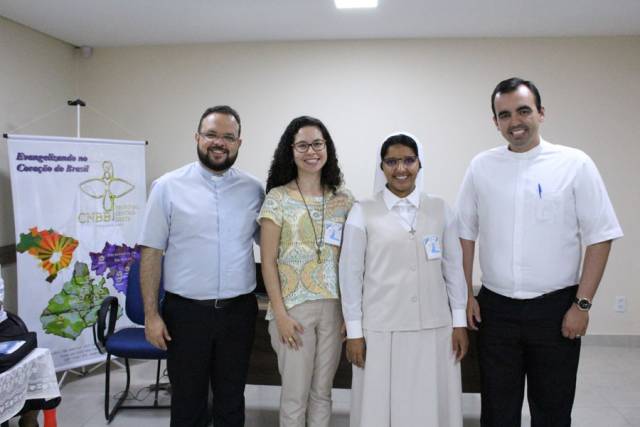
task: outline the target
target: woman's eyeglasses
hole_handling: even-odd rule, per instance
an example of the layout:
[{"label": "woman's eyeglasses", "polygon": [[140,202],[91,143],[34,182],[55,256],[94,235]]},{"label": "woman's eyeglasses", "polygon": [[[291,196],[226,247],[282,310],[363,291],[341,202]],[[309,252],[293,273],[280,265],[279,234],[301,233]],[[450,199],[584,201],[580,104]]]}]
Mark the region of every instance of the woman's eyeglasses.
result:
[{"label": "woman's eyeglasses", "polygon": [[294,150],[300,153],[306,153],[310,147],[316,152],[324,150],[326,146],[325,140],[316,140],[310,143],[303,141],[292,144]]}]

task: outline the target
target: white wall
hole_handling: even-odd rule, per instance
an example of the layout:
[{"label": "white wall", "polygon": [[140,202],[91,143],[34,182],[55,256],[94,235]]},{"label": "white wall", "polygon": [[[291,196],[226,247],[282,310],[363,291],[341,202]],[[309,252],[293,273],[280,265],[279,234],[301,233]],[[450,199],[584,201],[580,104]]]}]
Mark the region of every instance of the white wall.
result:
[{"label": "white wall", "polygon": [[[66,101],[75,97],[76,93],[75,64],[73,60],[74,50],[67,44],[0,17],[0,106],[0,132],[9,133],[68,135],[75,130],[75,116],[70,107],[66,106]],[[7,147],[5,141],[0,141],[0,247],[14,242],[13,215],[10,193]],[[33,124],[29,125],[32,120],[37,120]]]},{"label": "white wall", "polygon": [[[636,100],[640,98],[640,38],[597,38],[589,39],[437,40],[342,42],[266,43],[98,49],[90,60],[81,60],[81,90],[83,98],[140,138],[151,140],[148,149],[148,180],[194,159],[193,134],[197,120],[204,107],[227,102],[240,111],[245,129],[238,165],[264,180],[278,137],[290,119],[301,114],[312,114],[325,121],[337,143],[340,160],[348,184],[357,196],[367,196],[371,189],[375,150],[385,135],[400,128],[416,134],[424,142],[427,154],[426,175],[428,189],[453,203],[467,163],[476,152],[503,143],[491,122],[489,96],[497,81],[515,74],[535,80],[539,86],[548,112],[542,135],[552,141],[578,147],[588,152],[599,165],[627,236],[616,244],[593,311],[591,332],[601,334],[640,334],[640,291],[633,281],[640,271],[631,261],[632,251],[640,242],[640,235],[633,221],[640,199],[634,184],[640,182],[640,174],[634,166],[640,158],[640,148],[636,141],[640,133],[640,122],[635,117]],[[90,127],[95,136],[131,137],[97,117]],[[628,311],[622,315],[613,311],[614,296],[625,295],[628,299]]]},{"label": "white wall", "polygon": [[[540,88],[548,116],[542,132],[547,140],[581,148],[593,157],[601,171],[627,236],[615,245],[592,315],[591,334],[640,334],[640,291],[633,281],[640,269],[631,260],[633,249],[640,244],[640,234],[632,220],[640,204],[640,194],[635,187],[640,180],[640,174],[634,166],[640,159],[637,139],[640,134],[640,122],[635,119],[635,100],[640,98],[640,37],[628,38],[437,40],[338,42],[262,43],[96,49],[91,59],[75,58],[81,96],[92,107],[83,116],[85,136],[148,139],[147,174],[149,182],[163,173],[195,159],[193,135],[200,113],[208,106],[227,103],[238,109],[243,119],[243,143],[237,165],[264,180],[277,139],[288,122],[297,115],[310,114],[322,119],[332,132],[348,186],[360,197],[370,194],[376,147],[388,133],[401,129],[412,132],[424,142],[428,159],[426,166],[427,189],[453,202],[468,162],[478,151],[503,143],[491,121],[489,96],[497,81],[516,74],[534,80]],[[627,296],[628,312],[620,314],[612,310],[615,295]],[[110,116],[117,126],[102,117],[100,113]]]},{"label": "white wall", "polygon": [[[76,86],[74,54],[73,48],[67,44],[0,17],[0,88],[0,132],[5,133],[44,134],[53,135],[71,135],[75,130],[75,113],[66,104],[66,100],[76,98]],[[6,140],[0,140],[0,246],[12,244],[15,240]],[[6,304],[9,309],[16,309],[15,278],[15,264],[2,267],[2,273],[6,281]]]}]

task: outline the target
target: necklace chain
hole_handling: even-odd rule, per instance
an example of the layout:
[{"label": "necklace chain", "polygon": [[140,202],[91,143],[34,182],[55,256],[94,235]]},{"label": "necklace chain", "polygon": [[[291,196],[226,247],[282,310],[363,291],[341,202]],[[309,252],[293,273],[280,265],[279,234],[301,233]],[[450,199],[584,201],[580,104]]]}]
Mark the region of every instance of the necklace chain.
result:
[{"label": "necklace chain", "polygon": [[399,212],[396,212],[396,214],[410,229],[409,233],[413,236],[416,232],[415,226],[418,212],[417,209],[414,214],[413,219],[411,223],[405,219],[403,215]]},{"label": "necklace chain", "polygon": [[316,230],[315,223],[312,216],[309,208],[303,195],[298,183],[298,181],[296,178],[296,186],[305,206],[309,219],[311,223],[312,229],[314,235],[316,250],[317,258],[317,262],[320,263],[321,261],[321,250],[324,245],[324,237],[322,231],[324,231],[325,213],[325,195],[323,189],[322,202],[322,221],[320,237],[319,239]]}]

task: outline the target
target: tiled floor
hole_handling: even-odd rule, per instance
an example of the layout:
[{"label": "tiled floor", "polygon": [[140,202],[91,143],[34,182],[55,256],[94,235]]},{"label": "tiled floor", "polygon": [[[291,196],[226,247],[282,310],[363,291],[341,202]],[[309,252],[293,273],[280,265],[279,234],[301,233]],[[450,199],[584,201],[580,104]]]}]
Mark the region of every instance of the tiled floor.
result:
[{"label": "tiled floor", "polygon": [[[580,427],[640,427],[640,348],[612,347],[583,345],[576,398],[573,414],[573,425]],[[101,369],[83,378],[69,378],[62,387],[63,400],[58,410],[58,426],[63,427],[83,427],[102,426],[106,424],[103,413],[104,374]],[[246,390],[247,406],[247,427],[276,427],[279,387],[255,386],[248,385]],[[114,427],[161,427],[169,425],[169,410],[120,411],[110,425]],[[334,390],[334,415],[332,426],[348,426],[349,390]],[[479,426],[480,401],[478,395],[465,394],[463,398],[464,427]],[[132,367],[135,376],[132,388],[134,392],[153,382],[154,364],[144,363]],[[117,392],[124,384],[124,370],[116,369],[112,377],[112,389]],[[525,403],[522,426],[528,426],[530,421]],[[167,403],[169,396],[163,395],[162,400]],[[147,392],[143,390],[139,397],[143,397]],[[17,426],[15,419],[10,426]]]}]

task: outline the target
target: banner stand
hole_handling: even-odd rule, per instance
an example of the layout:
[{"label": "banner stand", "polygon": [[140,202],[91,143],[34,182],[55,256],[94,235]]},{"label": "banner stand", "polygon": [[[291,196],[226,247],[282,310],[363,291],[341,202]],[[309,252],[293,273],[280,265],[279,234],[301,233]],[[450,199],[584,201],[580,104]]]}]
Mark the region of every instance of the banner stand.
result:
[{"label": "banner stand", "polygon": [[[138,255],[136,241],[146,200],[146,184],[143,147],[149,142],[81,138],[81,108],[87,106],[83,100],[67,100],[67,105],[76,107],[76,138],[20,135],[3,135],[8,141],[15,223],[18,277],[18,310],[30,329],[37,332],[42,346],[50,348],[61,373],[59,387],[63,385],[69,373],[80,377],[90,374],[105,363],[104,357],[96,352],[93,340],[87,340],[87,329],[92,329],[98,305],[107,294],[118,296],[123,306],[129,266]],[[55,291],[60,291],[45,303],[45,298]],[[127,326],[125,319],[119,319],[119,326]],[[123,363],[112,359],[115,364],[123,368]],[[57,198],[50,195],[69,193]],[[33,316],[43,308],[39,318]],[[55,202],[66,197],[57,207]],[[88,307],[82,306],[90,299]]]}]

